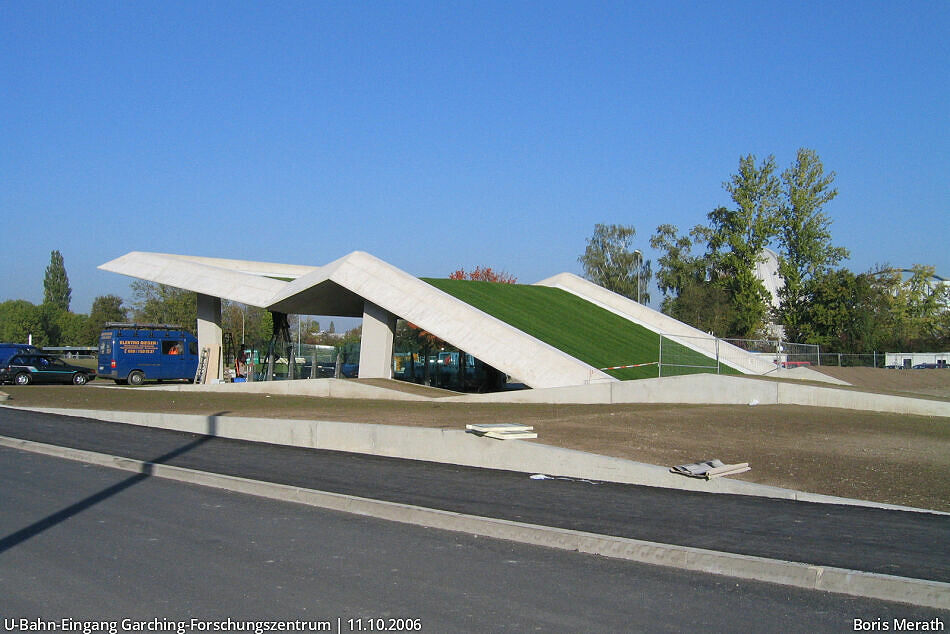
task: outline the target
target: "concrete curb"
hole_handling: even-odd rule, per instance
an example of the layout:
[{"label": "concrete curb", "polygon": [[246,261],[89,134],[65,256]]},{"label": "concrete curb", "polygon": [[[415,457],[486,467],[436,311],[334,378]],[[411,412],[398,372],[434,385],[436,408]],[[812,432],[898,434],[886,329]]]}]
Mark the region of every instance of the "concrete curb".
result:
[{"label": "concrete curb", "polygon": [[868,598],[906,603],[940,609],[950,609],[950,584],[946,583],[756,557],[521,523],[351,496],[200,471],[0,436],[1,446],[192,484],[408,524],[465,533],[545,547],[575,551],[649,564]]},{"label": "concrete curb", "polygon": [[944,512],[799,491],[724,477],[707,481],[671,474],[666,467],[520,440],[498,441],[477,436],[458,430],[361,423],[258,418],[55,408],[10,408],[71,416],[255,442],[307,448],[339,451],[529,473],[533,473],[710,493],[745,495],[818,503],[835,504],[948,515]]}]

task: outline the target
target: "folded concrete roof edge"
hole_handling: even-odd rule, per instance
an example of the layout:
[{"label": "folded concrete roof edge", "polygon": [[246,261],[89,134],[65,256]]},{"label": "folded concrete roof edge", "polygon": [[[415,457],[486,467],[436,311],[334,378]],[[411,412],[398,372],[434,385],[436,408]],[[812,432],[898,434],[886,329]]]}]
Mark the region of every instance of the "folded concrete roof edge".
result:
[{"label": "folded concrete roof edge", "polygon": [[[367,253],[357,250],[323,266],[308,266],[135,251],[98,266],[104,270],[279,312],[360,317],[368,303],[414,324],[530,386],[540,388],[617,381],[613,377],[520,330]],[[677,320],[570,273],[561,273],[535,284],[559,288],[647,328],[667,336],[706,355],[719,355],[723,362],[746,374],[762,374],[776,370],[772,363],[721,341],[717,348],[708,335]]]},{"label": "folded concrete roof edge", "polygon": [[285,287],[287,282],[260,275],[248,273],[204,262],[191,261],[187,256],[134,251],[98,266],[99,269],[153,282],[259,307],[267,307],[271,298]]},{"label": "folded concrete roof edge", "polygon": [[[617,380],[603,372],[453,297],[368,253],[355,251],[321,268],[143,252],[135,251],[100,265],[100,269],[276,311],[304,314],[338,314],[324,311],[334,300],[347,307],[343,315],[352,315],[355,295],[414,324],[532,387],[554,387]],[[307,300],[315,297],[317,292],[324,305],[319,313],[306,310]],[[288,272],[298,274],[291,282],[264,277],[269,274],[285,277]]]}]

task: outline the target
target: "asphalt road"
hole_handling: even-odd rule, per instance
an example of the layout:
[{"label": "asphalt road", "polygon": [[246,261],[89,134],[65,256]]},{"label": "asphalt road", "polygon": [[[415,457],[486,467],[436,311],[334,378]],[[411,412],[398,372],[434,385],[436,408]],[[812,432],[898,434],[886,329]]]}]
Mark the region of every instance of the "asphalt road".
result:
[{"label": "asphalt road", "polygon": [[258,444],[98,421],[0,408],[0,434],[9,436],[220,473],[402,503],[537,524],[771,558],[931,580],[950,582],[950,517],[937,515],[740,496],[731,496],[616,484],[561,480],[532,480],[525,474],[345,453]]},{"label": "asphalt road", "polygon": [[517,631],[680,632],[699,627],[707,631],[853,632],[854,620],[893,623],[893,619],[948,623],[950,612],[699,574],[399,524],[137,475],[0,447],[0,539],[0,611],[5,627],[22,619],[115,621],[120,632],[122,620],[145,621],[301,620],[337,632],[368,631],[372,619],[408,619],[425,632]]}]

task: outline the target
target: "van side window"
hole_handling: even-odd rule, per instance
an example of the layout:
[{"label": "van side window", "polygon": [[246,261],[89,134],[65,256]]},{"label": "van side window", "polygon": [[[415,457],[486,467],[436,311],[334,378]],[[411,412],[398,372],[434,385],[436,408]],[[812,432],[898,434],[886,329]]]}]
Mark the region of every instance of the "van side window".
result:
[{"label": "van side window", "polygon": [[198,344],[196,341],[193,341],[189,342],[189,353],[192,355],[197,355],[198,353]]},{"label": "van side window", "polygon": [[184,349],[181,341],[173,340],[167,340],[162,342],[162,353],[169,355],[178,355],[182,354]]}]

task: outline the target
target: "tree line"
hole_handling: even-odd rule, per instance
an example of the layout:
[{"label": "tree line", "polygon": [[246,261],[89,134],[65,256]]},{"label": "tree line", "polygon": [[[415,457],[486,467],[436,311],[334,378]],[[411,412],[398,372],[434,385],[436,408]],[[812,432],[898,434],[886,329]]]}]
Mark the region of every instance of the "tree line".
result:
[{"label": "tree line", "polygon": [[[707,213],[706,221],[683,234],[675,225],[660,224],[648,243],[658,254],[656,275],[640,250],[632,249],[636,232],[632,225],[597,225],[580,259],[586,278],[634,300],[650,301],[643,289],[654,276],[662,297],[661,309],[665,314],[722,338],[760,338],[773,335],[771,324],[781,326],[785,340],[819,345],[828,352],[863,353],[886,350],[916,351],[944,349],[950,344],[950,286],[933,283],[934,267],[918,264],[903,272],[883,264],[860,274],[839,266],[849,255],[848,249],[833,244],[825,206],[837,196],[834,172],[827,173],[816,151],[802,148],[791,165],[779,175],[773,155],[758,163],[754,154],[740,158],[738,171],[722,184],[732,199],[732,206],[720,206]],[[767,247],[778,252],[778,272],[784,283],[779,289],[777,308],[755,270]]]},{"label": "tree line", "polygon": [[[883,264],[860,274],[839,266],[849,256],[848,249],[833,244],[826,207],[837,195],[834,172],[827,173],[816,151],[802,148],[791,165],[779,175],[773,155],[758,163],[754,155],[740,157],[738,171],[722,184],[733,204],[710,210],[705,221],[684,233],[671,224],[659,224],[648,245],[659,254],[655,267],[635,245],[636,233],[634,226],[597,224],[580,259],[586,278],[641,303],[650,303],[649,282],[654,279],[662,296],[661,309],[665,314],[722,338],[760,338],[768,336],[771,323],[782,327],[785,340],[819,345],[827,352],[862,353],[889,350],[912,351],[943,350],[950,346],[950,285],[933,283],[934,267],[918,264],[903,272]],[[132,281],[132,304],[115,295],[96,296],[89,315],[70,312],[71,291],[61,252],[53,251],[44,278],[44,301],[38,306],[22,299],[0,302],[0,341],[25,342],[30,336],[37,346],[95,345],[105,322],[171,323],[194,331],[197,322],[196,293],[145,281]],[[259,346],[272,338],[272,317],[267,310],[222,300],[222,327],[238,341]],[[778,293],[778,307],[772,307],[771,297],[754,271],[766,247],[778,252],[779,273],[784,283]],[[292,316],[292,329],[299,324],[303,343],[338,343],[317,322],[304,316]],[[472,272],[454,271],[451,278],[515,283],[515,277],[507,273],[479,267]],[[424,348],[426,334],[410,330],[404,336]]]},{"label": "tree line", "polygon": [[89,315],[70,312],[71,291],[62,254],[58,251],[51,251],[50,263],[46,268],[43,284],[43,302],[37,305],[25,300],[8,300],[0,303],[0,341],[23,343],[31,340],[35,346],[84,346],[96,344],[103,324],[109,321],[124,321],[128,316],[121,297],[113,295],[96,296]]}]

